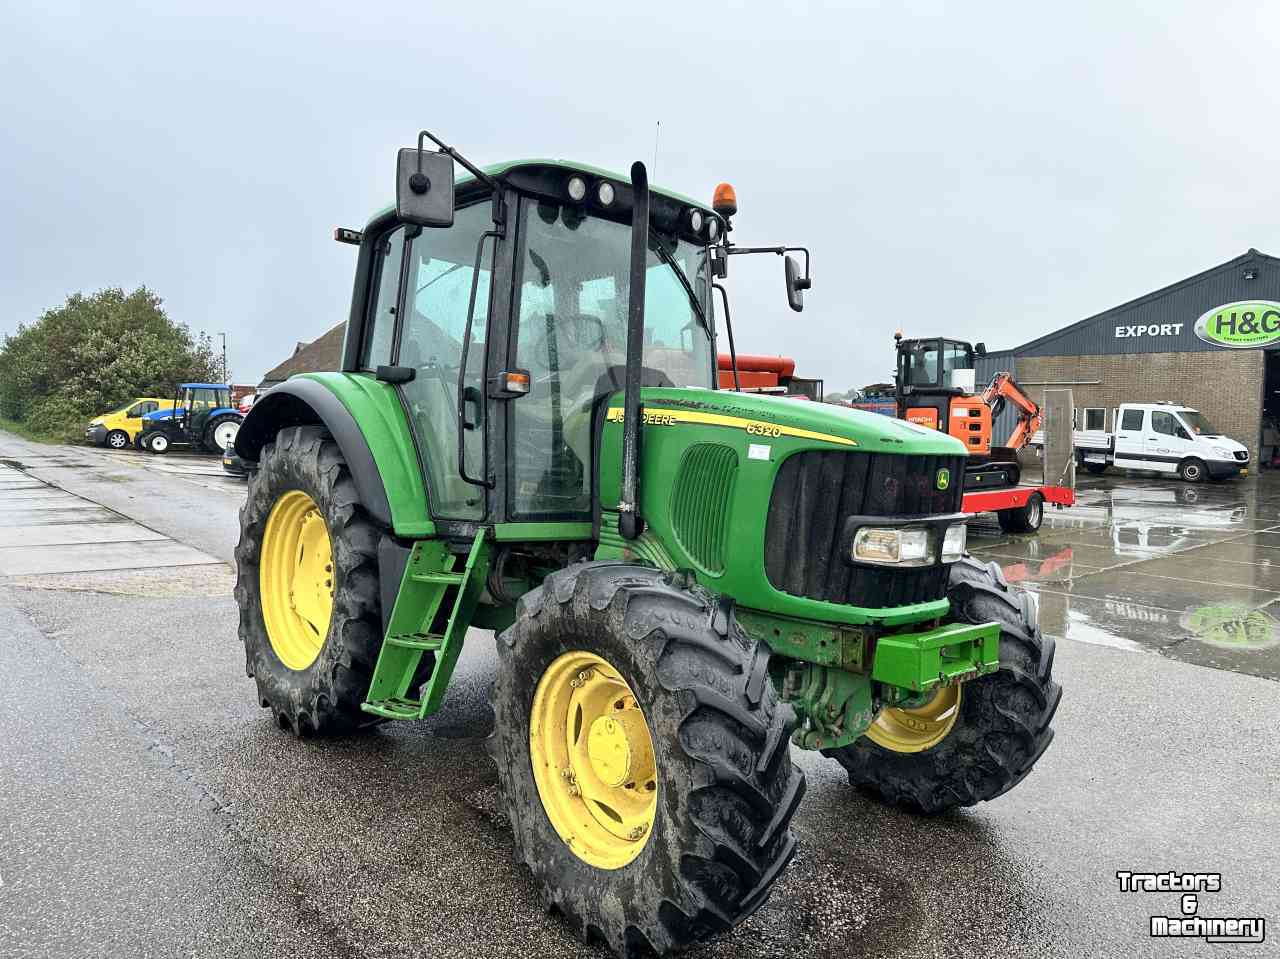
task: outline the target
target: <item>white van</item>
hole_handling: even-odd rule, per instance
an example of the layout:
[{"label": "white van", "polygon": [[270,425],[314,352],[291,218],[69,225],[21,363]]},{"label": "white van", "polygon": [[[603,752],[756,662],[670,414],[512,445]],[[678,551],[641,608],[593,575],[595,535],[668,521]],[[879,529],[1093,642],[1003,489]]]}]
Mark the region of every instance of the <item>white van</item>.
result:
[{"label": "white van", "polygon": [[[1178,475],[1184,481],[1199,482],[1207,478],[1218,480],[1246,473],[1250,455],[1244,445],[1217,432],[1203,415],[1195,409],[1169,403],[1126,403],[1110,411],[1113,431],[1097,428],[1074,431],[1074,447],[1080,464],[1093,473],[1103,473],[1110,466]],[[1085,410],[1086,426],[1105,426],[1106,410]],[[1038,432],[1032,439],[1032,445],[1042,445],[1042,435]]]}]

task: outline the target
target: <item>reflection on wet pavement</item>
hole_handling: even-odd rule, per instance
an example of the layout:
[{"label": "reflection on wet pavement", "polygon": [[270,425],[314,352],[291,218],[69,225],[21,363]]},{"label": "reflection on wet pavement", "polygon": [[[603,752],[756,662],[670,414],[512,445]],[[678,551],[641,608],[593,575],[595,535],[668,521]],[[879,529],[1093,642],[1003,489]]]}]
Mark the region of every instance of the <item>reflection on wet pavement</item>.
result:
[{"label": "reflection on wet pavement", "polygon": [[970,548],[974,555],[1001,564],[1010,583],[1037,596],[1043,630],[1054,637],[1160,654],[1184,662],[1280,680],[1280,474],[1265,473],[1233,481],[1200,485],[1128,476],[1080,477],[1076,507],[1048,512],[1039,535],[1009,535],[982,516],[970,529]]}]

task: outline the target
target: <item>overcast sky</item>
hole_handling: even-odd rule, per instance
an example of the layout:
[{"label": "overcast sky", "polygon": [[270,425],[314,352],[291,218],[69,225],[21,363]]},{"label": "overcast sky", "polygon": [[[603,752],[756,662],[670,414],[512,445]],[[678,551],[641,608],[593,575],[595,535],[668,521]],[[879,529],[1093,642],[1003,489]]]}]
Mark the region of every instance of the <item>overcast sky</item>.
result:
[{"label": "overcast sky", "polygon": [[892,333],[951,335],[1006,348],[1235,256],[1251,246],[1280,253],[1276,61],[1280,6],[1257,3],[1010,3],[758,4],[460,3],[78,3],[8,1],[0,15],[0,334],[79,291],[145,284],[161,295],[171,316],[197,330],[229,333],[232,377],[247,383],[347,315],[355,251],[330,239],[334,225],[360,226],[392,196],[394,152],[426,125],[482,164],[518,157],[560,156],[615,169],[653,157],[655,120],[663,124],[655,182],[700,198],[727,179],[738,191],[737,242],[811,247],[814,283],[802,315],[786,309],[781,262],[772,256],[735,260],[730,281],[740,351],[795,355],[801,372],[838,389],[886,378],[892,366]]}]

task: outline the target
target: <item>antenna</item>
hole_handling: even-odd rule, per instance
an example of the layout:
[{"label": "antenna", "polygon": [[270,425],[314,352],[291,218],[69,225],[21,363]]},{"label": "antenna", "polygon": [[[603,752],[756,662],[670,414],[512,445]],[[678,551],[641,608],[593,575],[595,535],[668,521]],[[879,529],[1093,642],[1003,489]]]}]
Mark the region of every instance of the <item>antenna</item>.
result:
[{"label": "antenna", "polygon": [[653,174],[656,178],[658,166],[658,158],[660,131],[660,119],[655,124],[655,138],[654,151]]}]

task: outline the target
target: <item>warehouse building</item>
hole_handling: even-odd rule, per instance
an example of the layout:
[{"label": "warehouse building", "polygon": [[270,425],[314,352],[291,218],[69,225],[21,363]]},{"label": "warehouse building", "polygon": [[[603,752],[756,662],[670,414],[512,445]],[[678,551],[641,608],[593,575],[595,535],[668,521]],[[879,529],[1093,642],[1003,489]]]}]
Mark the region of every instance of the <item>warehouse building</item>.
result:
[{"label": "warehouse building", "polygon": [[[1112,412],[1120,403],[1171,401],[1199,409],[1220,432],[1248,446],[1256,464],[1267,421],[1280,421],[1280,260],[1251,248],[1244,255],[1009,350],[989,353],[978,362],[977,381],[986,383],[997,370],[1009,370],[1033,398],[1042,403],[1045,388],[1068,387],[1072,389],[1078,428],[1113,430]],[[995,437],[1006,437],[1014,426],[1013,411],[1006,410],[995,425]],[[1267,460],[1271,459],[1274,430],[1268,429]]]}]

